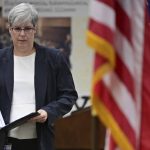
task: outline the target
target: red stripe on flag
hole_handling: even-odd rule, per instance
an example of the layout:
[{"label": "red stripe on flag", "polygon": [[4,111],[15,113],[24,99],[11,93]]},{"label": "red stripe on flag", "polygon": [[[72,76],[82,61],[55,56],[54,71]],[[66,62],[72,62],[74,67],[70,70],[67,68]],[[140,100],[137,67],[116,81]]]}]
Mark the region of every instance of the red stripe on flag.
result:
[{"label": "red stripe on flag", "polygon": [[115,5],[114,0],[98,0],[96,1],[101,2],[113,8],[115,7]]},{"label": "red stripe on flag", "polygon": [[[125,85],[128,90],[131,94],[134,100],[135,97],[134,94],[134,83],[133,78],[129,71],[122,61],[121,60],[119,56],[117,54],[116,59],[115,71],[116,73],[120,79]],[[107,62],[107,58],[106,60],[103,56],[102,58],[101,55],[96,53],[95,55],[95,59],[94,70],[95,70]]]},{"label": "red stripe on flag", "polygon": [[[116,63],[117,65],[115,67],[115,71],[117,75],[124,84],[128,90],[129,92],[132,96],[135,101],[134,89],[134,85],[133,78],[129,71],[122,61],[121,60],[119,56],[117,54],[116,56]],[[94,68],[95,72],[97,68],[98,68],[107,62],[107,58],[106,60],[105,58],[100,56],[100,55],[96,53],[95,58],[95,63]]]},{"label": "red stripe on flag", "polygon": [[98,36],[99,36],[103,38],[109,42],[109,43],[113,44],[113,42],[114,36],[113,38],[114,33],[113,32],[110,28],[103,24],[97,22],[93,19],[91,17],[89,24],[89,30],[94,33]]},{"label": "red stripe on flag", "polygon": [[100,56],[100,54],[96,53],[95,54],[95,58],[94,62],[95,60],[94,65],[94,70],[96,71],[99,67],[100,66],[106,63],[107,62],[107,58],[106,60],[105,58]]},{"label": "red stripe on flag", "polygon": [[123,10],[118,2],[116,2],[116,20],[117,26],[119,30],[128,40],[132,45],[132,38],[131,33],[132,35],[131,28],[131,23],[130,19],[124,10]]},{"label": "red stripe on flag", "polygon": [[115,71],[122,82],[123,82],[130,93],[132,95],[133,99],[135,98],[134,93],[134,88],[135,90],[134,86],[134,82],[133,78],[128,69],[124,64],[118,55],[116,57],[116,66]]},{"label": "red stripe on flag", "polygon": [[116,143],[111,135],[110,135],[109,139],[110,137],[110,145],[109,150],[115,150],[117,146]]},{"label": "red stripe on flag", "polygon": [[134,147],[136,147],[136,139],[135,134],[133,129],[130,125],[127,118],[126,118],[122,112],[118,107],[110,93],[111,91],[110,92],[104,84],[102,80],[100,81],[95,85],[94,90],[96,94],[97,95],[102,99],[104,104],[108,109],[120,127],[121,129],[125,134]]}]

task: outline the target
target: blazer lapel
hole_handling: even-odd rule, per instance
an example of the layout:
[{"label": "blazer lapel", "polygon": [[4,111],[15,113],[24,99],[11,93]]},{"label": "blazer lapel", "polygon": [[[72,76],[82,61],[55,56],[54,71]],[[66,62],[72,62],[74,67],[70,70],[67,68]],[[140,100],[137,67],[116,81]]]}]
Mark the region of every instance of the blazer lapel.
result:
[{"label": "blazer lapel", "polygon": [[9,99],[12,100],[13,90],[13,85],[14,81],[13,76],[14,76],[13,69],[14,64],[13,61],[13,52],[12,48],[10,48],[6,50],[6,54],[3,58],[3,63],[5,63],[4,67],[6,68],[4,68],[5,78],[6,88],[8,93]]},{"label": "blazer lapel", "polygon": [[40,107],[44,105],[44,101],[46,92],[47,80],[47,69],[46,56],[45,51],[40,48],[40,47],[36,45],[35,47],[36,49],[35,67],[35,89],[36,105],[36,109],[42,108]]}]

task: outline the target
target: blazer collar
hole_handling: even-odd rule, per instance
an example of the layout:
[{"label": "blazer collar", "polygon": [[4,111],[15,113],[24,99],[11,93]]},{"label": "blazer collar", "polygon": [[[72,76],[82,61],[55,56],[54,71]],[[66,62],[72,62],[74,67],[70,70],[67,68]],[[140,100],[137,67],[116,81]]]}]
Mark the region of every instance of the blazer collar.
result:
[{"label": "blazer collar", "polygon": [[13,67],[14,69],[13,65],[14,67],[13,60],[13,46],[10,47],[6,49],[5,50],[5,54],[3,58],[3,63],[6,65],[3,65],[4,69],[3,68],[4,72],[5,80],[7,92],[8,92],[9,99],[12,100],[13,88],[14,78],[14,74]]}]

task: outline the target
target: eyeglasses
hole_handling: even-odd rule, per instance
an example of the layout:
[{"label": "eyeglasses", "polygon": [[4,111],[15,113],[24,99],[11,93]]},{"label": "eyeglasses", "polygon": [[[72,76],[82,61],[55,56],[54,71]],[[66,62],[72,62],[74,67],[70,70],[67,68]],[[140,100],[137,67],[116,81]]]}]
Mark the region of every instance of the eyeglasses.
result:
[{"label": "eyeglasses", "polygon": [[13,27],[11,28],[14,32],[19,33],[21,33],[22,30],[27,34],[33,33],[31,32],[34,30],[36,29],[33,27],[23,27],[25,28],[17,27]]}]

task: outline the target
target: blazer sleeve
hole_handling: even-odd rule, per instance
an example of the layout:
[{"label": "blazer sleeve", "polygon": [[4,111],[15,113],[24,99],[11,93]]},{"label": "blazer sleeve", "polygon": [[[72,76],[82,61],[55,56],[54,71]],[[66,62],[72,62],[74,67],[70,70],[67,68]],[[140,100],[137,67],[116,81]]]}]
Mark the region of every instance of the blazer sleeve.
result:
[{"label": "blazer sleeve", "polygon": [[56,74],[56,90],[57,88],[56,96],[56,100],[54,100],[47,105],[42,108],[43,109],[47,111],[48,115],[48,122],[49,126],[51,124],[57,119],[61,117],[70,111],[71,109],[78,97],[77,91],[76,91],[72,75],[70,70],[62,53],[61,52],[57,52],[56,59],[55,58]]}]

